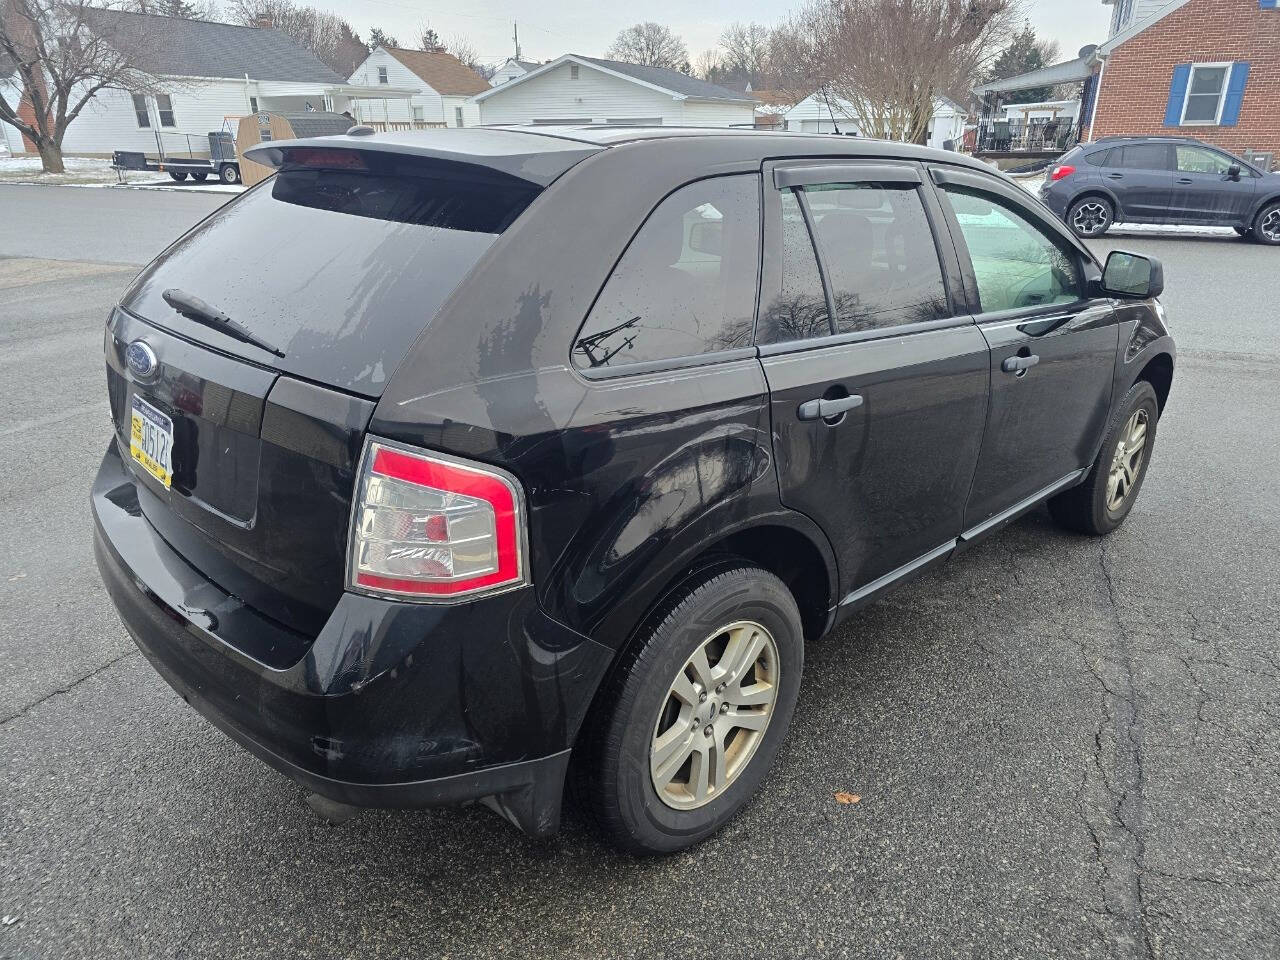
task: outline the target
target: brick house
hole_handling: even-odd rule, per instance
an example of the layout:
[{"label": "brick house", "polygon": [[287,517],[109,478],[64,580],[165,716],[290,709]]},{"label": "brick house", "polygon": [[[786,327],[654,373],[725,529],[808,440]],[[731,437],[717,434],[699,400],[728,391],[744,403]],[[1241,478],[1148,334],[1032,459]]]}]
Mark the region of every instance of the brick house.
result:
[{"label": "brick house", "polygon": [[1280,0],[1102,0],[1114,8],[1110,36],[1096,51],[1098,65],[1086,107],[1092,120],[1085,137],[1095,140],[1108,135],[1165,135],[1192,136],[1236,153],[1265,150],[1280,159]]}]

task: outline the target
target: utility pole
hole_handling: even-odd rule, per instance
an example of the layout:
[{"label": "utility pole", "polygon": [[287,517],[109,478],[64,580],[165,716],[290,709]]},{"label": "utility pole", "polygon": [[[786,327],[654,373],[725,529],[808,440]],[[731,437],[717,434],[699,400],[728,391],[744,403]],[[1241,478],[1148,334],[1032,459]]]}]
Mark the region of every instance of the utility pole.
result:
[{"label": "utility pole", "polygon": [[513,20],[513,41],[516,61],[520,59],[521,53],[518,37],[518,23]]}]

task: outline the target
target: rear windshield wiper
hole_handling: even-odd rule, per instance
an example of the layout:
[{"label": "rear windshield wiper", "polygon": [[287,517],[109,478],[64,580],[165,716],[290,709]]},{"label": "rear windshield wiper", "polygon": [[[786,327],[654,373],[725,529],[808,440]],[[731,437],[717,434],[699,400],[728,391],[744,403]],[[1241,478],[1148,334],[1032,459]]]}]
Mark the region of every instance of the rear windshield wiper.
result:
[{"label": "rear windshield wiper", "polygon": [[218,330],[233,338],[258,347],[279,357],[285,357],[284,352],[259,338],[230,317],[200,299],[177,288],[163,290],[162,298],[178,313],[194,321]]}]

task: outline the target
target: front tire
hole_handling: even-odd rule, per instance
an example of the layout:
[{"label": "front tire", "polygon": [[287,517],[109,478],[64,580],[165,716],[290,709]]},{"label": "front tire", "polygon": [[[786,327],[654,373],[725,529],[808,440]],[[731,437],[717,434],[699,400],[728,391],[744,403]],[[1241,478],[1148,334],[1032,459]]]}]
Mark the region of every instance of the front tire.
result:
[{"label": "front tire", "polygon": [[778,578],[756,567],[737,566],[711,574],[675,595],[661,607],[623,655],[584,724],[572,779],[576,800],[605,837],[627,852],[651,854],[675,852],[701,841],[734,817],[761,785],[788,730],[798,694],[803,663],[803,629],[794,596]]},{"label": "front tire", "polygon": [[1106,535],[1123,524],[1137,499],[1153,452],[1159,415],[1159,404],[1154,388],[1147,381],[1140,381],[1131,388],[1112,415],[1101,449],[1084,482],[1050,499],[1048,505],[1054,520],[1065,529],[1091,535]]},{"label": "front tire", "polygon": [[1114,222],[1114,207],[1106,198],[1097,196],[1088,196],[1074,202],[1069,209],[1066,221],[1069,228],[1081,239],[1093,239],[1104,235]]},{"label": "front tire", "polygon": [[1280,202],[1270,204],[1262,209],[1255,220],[1253,227],[1254,238],[1261,243],[1269,245],[1280,245]]}]

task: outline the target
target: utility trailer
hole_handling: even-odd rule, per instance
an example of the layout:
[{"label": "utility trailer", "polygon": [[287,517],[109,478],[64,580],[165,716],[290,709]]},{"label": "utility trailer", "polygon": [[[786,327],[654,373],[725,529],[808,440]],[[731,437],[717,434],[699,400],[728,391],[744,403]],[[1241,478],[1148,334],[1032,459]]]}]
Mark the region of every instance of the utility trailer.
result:
[{"label": "utility trailer", "polygon": [[[184,181],[189,177],[197,181],[204,181],[212,175],[225,184],[235,184],[241,182],[241,173],[234,138],[228,130],[207,133],[207,152],[204,146],[205,138],[197,135],[155,131],[157,150],[154,158],[143,151],[113,151],[112,166],[122,183],[124,171],[145,171],[166,172],[176,182]],[[163,138],[184,138],[177,142]]]}]

